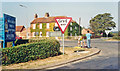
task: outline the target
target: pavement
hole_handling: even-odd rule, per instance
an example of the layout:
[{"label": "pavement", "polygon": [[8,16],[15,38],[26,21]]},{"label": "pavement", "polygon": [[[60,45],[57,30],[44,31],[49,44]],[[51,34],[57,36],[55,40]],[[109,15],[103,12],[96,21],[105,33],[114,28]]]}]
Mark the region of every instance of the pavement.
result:
[{"label": "pavement", "polygon": [[74,58],[70,60],[64,61],[59,63],[49,64],[51,65],[40,66],[39,68],[35,68],[35,69],[39,69],[44,70],[51,69],[57,66],[58,66],[70,63],[80,60],[93,56],[99,54],[101,50],[97,48],[91,48],[89,49],[90,53],[86,55],[83,55],[82,54],[86,51],[78,52],[76,52],[69,55],[80,55],[81,53],[82,56],[77,58]]}]

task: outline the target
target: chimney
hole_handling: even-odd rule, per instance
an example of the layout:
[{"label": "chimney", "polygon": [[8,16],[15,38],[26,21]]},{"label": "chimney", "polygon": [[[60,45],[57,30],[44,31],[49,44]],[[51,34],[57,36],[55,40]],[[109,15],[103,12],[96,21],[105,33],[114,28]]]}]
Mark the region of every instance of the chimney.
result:
[{"label": "chimney", "polygon": [[35,13],[34,18],[38,18],[38,15],[36,14]]},{"label": "chimney", "polygon": [[48,18],[49,17],[49,13],[45,13],[45,18]]}]

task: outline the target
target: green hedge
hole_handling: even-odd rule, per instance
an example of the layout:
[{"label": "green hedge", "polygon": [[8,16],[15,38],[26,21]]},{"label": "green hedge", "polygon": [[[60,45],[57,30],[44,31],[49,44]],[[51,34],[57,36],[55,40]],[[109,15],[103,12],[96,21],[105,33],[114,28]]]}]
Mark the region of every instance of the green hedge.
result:
[{"label": "green hedge", "polygon": [[29,39],[17,39],[15,42],[15,46],[22,44],[24,44],[29,43]]},{"label": "green hedge", "polygon": [[120,40],[120,36],[113,36],[113,39]]},{"label": "green hedge", "polygon": [[40,42],[25,44],[14,47],[8,48],[3,48],[2,51],[2,63],[3,65],[7,65],[17,63],[26,62],[31,60],[42,59],[49,57],[55,56],[60,54],[60,45],[58,41],[56,40],[52,40],[54,39],[50,40],[45,40]]},{"label": "green hedge", "polygon": [[39,42],[46,40],[52,40],[53,39],[54,41],[55,37],[35,37],[30,39],[29,40],[28,42],[30,43]]}]

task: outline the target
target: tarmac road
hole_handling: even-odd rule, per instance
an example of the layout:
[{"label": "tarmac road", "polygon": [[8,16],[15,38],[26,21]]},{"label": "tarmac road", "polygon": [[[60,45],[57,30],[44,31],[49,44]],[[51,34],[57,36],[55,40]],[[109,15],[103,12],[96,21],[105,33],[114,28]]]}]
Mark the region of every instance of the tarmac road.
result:
[{"label": "tarmac road", "polygon": [[[94,56],[85,60],[81,62],[82,61],[79,61],[72,63],[67,64],[63,66],[56,67],[55,69],[116,69],[120,68],[118,66],[118,43],[120,43],[120,42],[116,41],[104,41],[101,39],[92,39],[91,41],[91,45],[93,48],[97,48],[102,50],[100,54],[96,56]],[[77,46],[77,40],[75,41],[65,41],[65,47],[72,47]],[[62,45],[62,41],[60,41],[61,47]]]}]

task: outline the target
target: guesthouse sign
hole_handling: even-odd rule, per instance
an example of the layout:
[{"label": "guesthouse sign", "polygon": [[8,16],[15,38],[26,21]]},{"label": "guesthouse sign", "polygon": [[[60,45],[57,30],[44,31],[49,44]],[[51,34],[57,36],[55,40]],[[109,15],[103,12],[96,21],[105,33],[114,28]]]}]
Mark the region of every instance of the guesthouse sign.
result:
[{"label": "guesthouse sign", "polygon": [[3,17],[0,18],[0,40],[4,41],[3,42],[3,48],[5,48],[5,43],[10,42],[14,42],[15,41],[16,33],[15,35],[16,30],[15,32],[16,28],[16,18],[7,14],[3,14]]},{"label": "guesthouse sign", "polygon": [[15,31],[16,25],[16,21],[15,17],[5,14],[4,13],[4,17],[5,31],[5,41],[8,42],[15,41]]}]

